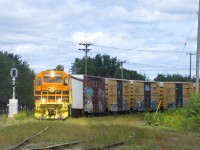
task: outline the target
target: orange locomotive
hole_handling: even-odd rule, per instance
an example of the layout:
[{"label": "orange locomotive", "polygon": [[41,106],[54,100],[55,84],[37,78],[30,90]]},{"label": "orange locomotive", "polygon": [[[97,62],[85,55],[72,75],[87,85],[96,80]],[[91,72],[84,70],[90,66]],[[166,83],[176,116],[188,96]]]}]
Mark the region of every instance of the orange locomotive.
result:
[{"label": "orange locomotive", "polygon": [[35,109],[35,117],[38,119],[64,119],[68,117],[69,115],[71,102],[70,93],[70,76],[63,71],[47,70],[48,71],[43,71],[36,75],[34,83],[34,89]]}]

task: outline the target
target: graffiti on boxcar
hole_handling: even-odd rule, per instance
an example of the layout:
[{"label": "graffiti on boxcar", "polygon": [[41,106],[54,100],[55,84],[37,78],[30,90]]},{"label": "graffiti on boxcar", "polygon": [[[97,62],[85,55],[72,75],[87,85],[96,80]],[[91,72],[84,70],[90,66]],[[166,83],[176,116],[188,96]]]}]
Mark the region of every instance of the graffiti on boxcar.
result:
[{"label": "graffiti on boxcar", "polygon": [[104,94],[104,90],[103,89],[99,89],[98,92],[99,101],[98,104],[99,102],[98,107],[99,112],[103,112],[104,110],[104,106],[103,108],[104,105],[105,100],[104,102],[105,98],[104,100],[105,97]]},{"label": "graffiti on boxcar", "polygon": [[84,109],[88,112],[93,112],[93,100],[94,90],[91,88],[86,86],[84,90],[85,97],[84,98],[84,105],[85,103]]}]

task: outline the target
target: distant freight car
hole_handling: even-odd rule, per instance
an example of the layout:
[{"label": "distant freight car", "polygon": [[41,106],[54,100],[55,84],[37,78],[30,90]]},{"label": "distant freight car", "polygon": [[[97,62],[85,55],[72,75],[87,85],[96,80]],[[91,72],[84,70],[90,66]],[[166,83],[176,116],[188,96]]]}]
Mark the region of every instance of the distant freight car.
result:
[{"label": "distant freight car", "polygon": [[164,106],[164,108],[168,109],[169,108],[177,107],[181,107],[185,105],[189,99],[190,95],[194,92],[194,84],[190,82],[161,82],[160,85],[160,91],[161,93]]},{"label": "distant freight car", "polygon": [[48,71],[43,71],[36,75],[34,83],[34,89],[35,109],[35,117],[39,119],[64,119],[68,117],[69,116],[71,100],[70,102],[70,78],[68,74],[67,75],[64,71],[46,70]]},{"label": "distant freight car", "polygon": [[138,111],[155,111],[160,100],[160,83],[158,82],[154,82],[140,81],[135,80],[131,81],[131,93],[132,93],[131,97],[131,101],[132,105],[131,106],[133,110]]},{"label": "distant freight car", "polygon": [[117,79],[106,78],[105,80],[106,86],[105,90],[106,106],[106,110],[109,112],[126,112],[130,110],[130,82],[129,80],[125,80]]},{"label": "distant freight car", "polygon": [[71,79],[72,99],[72,107],[71,112],[72,110],[72,116],[76,116],[77,117],[82,115],[93,114],[104,114],[106,110],[105,107],[105,79],[103,78],[91,76],[83,75],[71,75]]}]

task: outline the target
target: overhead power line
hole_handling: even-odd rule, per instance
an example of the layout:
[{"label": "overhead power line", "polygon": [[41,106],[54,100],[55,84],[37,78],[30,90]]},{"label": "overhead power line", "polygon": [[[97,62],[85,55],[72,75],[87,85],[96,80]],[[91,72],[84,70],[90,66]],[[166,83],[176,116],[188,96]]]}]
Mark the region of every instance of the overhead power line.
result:
[{"label": "overhead power line", "polygon": [[[168,69],[171,67],[169,66],[159,65],[149,64],[137,63],[127,62],[127,64],[135,65],[136,66],[140,66],[140,68],[148,67],[150,69],[154,69],[163,68],[161,69],[165,68],[163,69]],[[183,70],[188,70],[188,68],[186,67],[179,67],[176,69]],[[191,68],[191,70],[194,70],[196,68]]]},{"label": "overhead power line", "polygon": [[197,20],[197,17],[196,17],[190,30],[187,36],[186,35],[186,39],[183,46],[181,52],[180,50],[180,54],[174,68],[173,73],[177,67],[178,64],[182,55],[187,44],[187,42],[189,39],[189,37],[192,31]]},{"label": "overhead power line", "polygon": [[139,49],[132,49],[126,48],[112,47],[108,46],[96,45],[94,44],[93,46],[105,48],[114,49],[122,50],[135,51],[142,52],[157,53],[178,53],[176,54],[181,53],[183,53],[179,51],[175,51],[163,50],[155,50],[149,49],[151,50]]},{"label": "overhead power line", "polygon": [[196,4],[198,5],[198,4],[197,0],[195,0]]}]

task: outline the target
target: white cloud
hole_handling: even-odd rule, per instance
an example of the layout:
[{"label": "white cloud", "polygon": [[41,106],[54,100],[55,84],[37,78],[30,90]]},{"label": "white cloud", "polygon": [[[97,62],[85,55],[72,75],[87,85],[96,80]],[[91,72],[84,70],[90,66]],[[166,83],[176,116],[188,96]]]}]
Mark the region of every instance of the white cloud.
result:
[{"label": "white cloud", "polygon": [[[85,55],[77,49],[82,47],[77,44],[80,42],[90,42],[95,46],[91,46],[92,51],[89,53],[93,56],[98,53],[103,54],[108,54],[113,57],[117,56],[118,59],[127,61],[133,64],[124,64],[131,69],[136,69],[136,71],[146,72],[147,75],[156,76],[158,72],[166,72],[175,73],[178,71],[183,74],[187,73],[187,70],[179,69],[170,69],[175,67],[178,61],[177,68],[188,66],[189,58],[185,53],[191,51],[195,51],[196,47],[197,23],[191,28],[195,20],[198,6],[195,1],[181,0],[133,0],[101,0],[103,1],[95,0],[92,1],[88,0],[83,1],[79,0],[62,0],[58,1],[44,0],[40,1],[28,0],[0,0],[0,41],[1,49],[20,54],[22,58],[28,61],[31,67],[38,71],[55,67],[58,64],[65,65],[67,72],[75,58],[81,58]],[[179,61],[179,54],[165,53],[155,53],[135,51],[136,50],[183,51]],[[150,65],[163,65],[168,68],[157,68]],[[146,66],[134,65],[134,63],[143,64],[147,64]],[[95,45],[111,47],[115,48],[100,47]],[[185,41],[187,44],[183,50]]]}]

